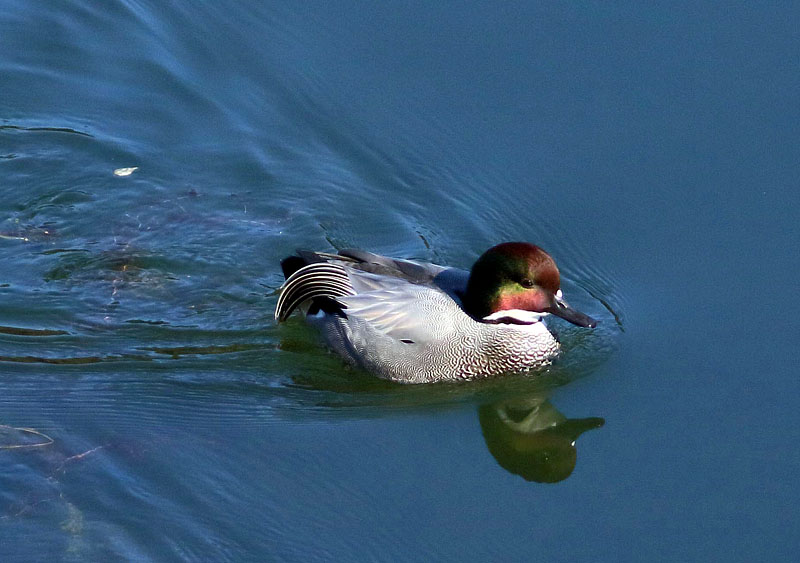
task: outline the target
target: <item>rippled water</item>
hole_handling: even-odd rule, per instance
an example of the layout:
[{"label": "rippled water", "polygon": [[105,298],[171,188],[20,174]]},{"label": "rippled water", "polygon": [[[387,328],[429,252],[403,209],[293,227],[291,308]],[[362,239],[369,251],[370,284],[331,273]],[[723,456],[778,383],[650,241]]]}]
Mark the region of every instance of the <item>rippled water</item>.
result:
[{"label": "rippled water", "polygon": [[[796,9],[706,4],[654,7],[622,3],[553,6],[356,3],[275,6],[255,2],[8,2],[0,13],[0,547],[4,560],[475,560],[796,560],[798,494],[797,334],[798,96]],[[296,249],[358,248],[467,268],[484,249],[503,240],[529,240],[547,249],[559,263],[568,302],[602,321],[594,332],[558,325],[566,351],[558,364],[538,375],[456,385],[398,386],[348,368],[320,347],[316,335],[297,318],[277,327],[272,319],[282,258]]]}]

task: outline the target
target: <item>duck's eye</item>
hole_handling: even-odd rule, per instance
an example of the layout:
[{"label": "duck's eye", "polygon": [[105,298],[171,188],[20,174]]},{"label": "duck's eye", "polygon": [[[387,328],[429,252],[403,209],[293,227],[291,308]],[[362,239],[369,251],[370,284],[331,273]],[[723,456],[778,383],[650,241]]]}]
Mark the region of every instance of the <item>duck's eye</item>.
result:
[{"label": "duck's eye", "polygon": [[534,286],[534,282],[530,279],[528,278],[524,278],[520,281],[520,285],[521,285],[525,288],[531,288]]}]

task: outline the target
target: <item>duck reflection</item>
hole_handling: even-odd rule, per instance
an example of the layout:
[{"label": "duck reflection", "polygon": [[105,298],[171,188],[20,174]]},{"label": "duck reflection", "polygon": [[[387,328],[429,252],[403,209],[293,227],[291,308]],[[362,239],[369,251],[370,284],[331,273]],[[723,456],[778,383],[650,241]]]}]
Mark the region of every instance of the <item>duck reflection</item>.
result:
[{"label": "duck reflection", "polygon": [[576,439],[585,432],[603,426],[605,419],[596,417],[577,419],[568,419],[549,402],[547,395],[538,394],[482,405],[477,412],[487,448],[502,468],[529,481],[552,483],[561,481],[569,477],[575,467],[577,458]]},{"label": "duck reflection", "polygon": [[[322,408],[339,411],[343,408],[368,407],[360,413],[371,412],[379,416],[390,406],[393,410],[426,410],[431,407],[477,401],[479,421],[487,449],[502,468],[529,481],[545,483],[556,483],[569,477],[575,468],[577,459],[576,440],[586,431],[602,427],[604,418],[567,418],[548,401],[553,392],[567,382],[555,376],[533,380],[522,377],[482,381],[467,385],[408,386],[387,382],[356,370],[348,372],[349,377],[342,377],[341,371],[331,370],[327,364],[309,365],[304,374],[292,376],[292,385],[287,388],[293,399],[316,409]],[[294,343],[286,340],[281,346],[285,351],[294,349]],[[309,396],[310,389],[319,393]],[[331,356],[332,365],[337,360]]]}]

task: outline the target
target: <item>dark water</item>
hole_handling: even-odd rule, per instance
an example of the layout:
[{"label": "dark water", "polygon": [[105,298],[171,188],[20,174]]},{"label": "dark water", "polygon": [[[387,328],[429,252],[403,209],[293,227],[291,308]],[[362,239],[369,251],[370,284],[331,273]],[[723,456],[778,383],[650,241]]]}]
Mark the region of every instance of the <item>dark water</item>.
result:
[{"label": "dark water", "polygon": [[[762,5],[592,3],[555,5],[410,2],[264,5],[259,2],[4,2],[0,15],[0,444],[0,549],[3,561],[202,560],[791,561],[799,556],[798,274],[800,145],[800,9]],[[602,321],[593,333],[562,326],[564,361],[543,375],[454,386],[401,387],[350,370],[318,347],[314,334],[296,319],[277,328],[272,320],[281,258],[298,247],[328,250],[347,246],[466,267],[486,248],[503,240],[529,240],[549,250],[560,264],[569,301]],[[114,170],[139,167],[126,177]]]}]

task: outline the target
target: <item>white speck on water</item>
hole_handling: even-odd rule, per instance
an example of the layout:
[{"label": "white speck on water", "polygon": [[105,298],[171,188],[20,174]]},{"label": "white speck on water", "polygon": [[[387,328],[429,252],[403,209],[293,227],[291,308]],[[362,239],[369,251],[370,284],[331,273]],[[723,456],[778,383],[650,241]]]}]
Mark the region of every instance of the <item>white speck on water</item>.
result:
[{"label": "white speck on water", "polygon": [[137,167],[126,167],[122,168],[114,169],[113,173],[115,176],[122,177],[129,176],[139,168]]}]

